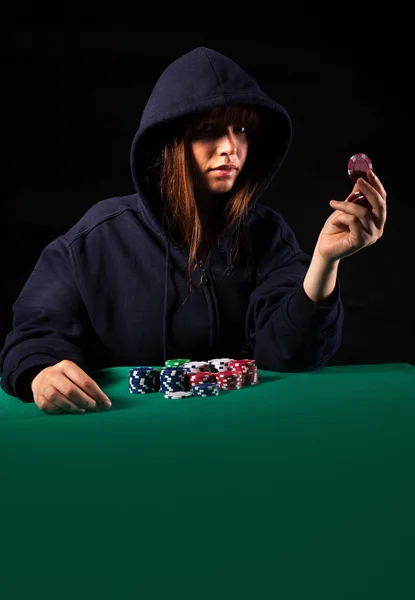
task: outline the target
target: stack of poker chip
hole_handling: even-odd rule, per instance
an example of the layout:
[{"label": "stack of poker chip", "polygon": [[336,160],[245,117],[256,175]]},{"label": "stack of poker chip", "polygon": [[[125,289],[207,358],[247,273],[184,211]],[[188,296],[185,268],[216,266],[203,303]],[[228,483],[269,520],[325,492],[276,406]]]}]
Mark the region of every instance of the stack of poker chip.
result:
[{"label": "stack of poker chip", "polygon": [[210,370],[210,365],[208,361],[187,361],[182,365],[186,370],[189,374],[203,372],[209,372]]},{"label": "stack of poker chip", "polygon": [[218,395],[220,391],[217,385],[215,374],[210,371],[210,365],[208,361],[190,361],[182,366],[187,369],[190,387],[194,396],[203,397]]},{"label": "stack of poker chip", "polygon": [[189,359],[178,359],[166,361],[166,366],[162,368],[160,375],[160,392],[163,392],[165,398],[171,399],[188,397],[193,395],[190,387],[188,373],[186,369],[183,366]]},{"label": "stack of poker chip", "polygon": [[196,384],[207,383],[215,383],[217,382],[216,375],[217,374],[209,372],[205,372],[199,371],[201,372],[194,372],[189,374],[190,387]]},{"label": "stack of poker chip", "polygon": [[209,361],[210,369],[213,373],[221,372],[225,371],[229,369],[229,365],[232,361],[234,359],[228,358],[215,358],[217,359],[212,359]]},{"label": "stack of poker chip", "polygon": [[221,389],[218,383],[212,382],[207,382],[205,383],[197,383],[192,385],[192,395],[199,397],[203,397],[216,396],[220,394]]},{"label": "stack of poker chip", "polygon": [[221,371],[214,374],[217,382],[222,390],[232,390],[241,389],[243,386],[243,375],[241,371],[226,369],[228,370]]},{"label": "stack of poker chip", "polygon": [[257,384],[259,380],[258,375],[258,369],[256,363],[254,359],[241,359],[237,360],[231,360],[229,363],[229,370],[242,374],[242,385],[244,386],[253,385]]},{"label": "stack of poker chip", "polygon": [[143,394],[155,392],[159,390],[159,373],[160,367],[143,366],[141,367],[135,367],[130,369],[129,382],[129,391],[133,394]]},{"label": "stack of poker chip", "polygon": [[222,390],[235,390],[258,383],[258,369],[254,359],[217,358],[206,361],[194,361],[185,358],[166,360],[164,367],[158,366],[154,367],[146,366],[130,368],[129,391],[134,394],[144,394],[158,391],[164,394],[164,398],[185,398],[193,396],[203,397],[219,395]]},{"label": "stack of poker chip", "polygon": [[190,387],[194,384],[199,383],[216,383],[216,380],[214,374],[210,372],[210,367],[209,362],[205,361],[190,361],[182,365],[187,371]]}]

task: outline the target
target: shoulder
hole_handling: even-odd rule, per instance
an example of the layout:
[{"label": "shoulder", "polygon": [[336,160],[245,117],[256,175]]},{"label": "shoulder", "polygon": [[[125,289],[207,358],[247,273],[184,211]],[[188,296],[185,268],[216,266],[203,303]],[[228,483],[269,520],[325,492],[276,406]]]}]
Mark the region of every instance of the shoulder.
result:
[{"label": "shoulder", "polygon": [[76,223],[61,237],[66,244],[70,245],[77,239],[84,237],[97,230],[110,228],[117,229],[126,214],[136,213],[138,217],[142,209],[137,194],[125,195],[127,196],[114,197],[102,200],[92,205]]},{"label": "shoulder", "polygon": [[253,243],[265,247],[273,246],[276,244],[286,245],[294,251],[299,249],[298,243],[293,229],[282,216],[282,215],[273,209],[258,202],[252,211],[248,220],[248,224],[249,234]]}]

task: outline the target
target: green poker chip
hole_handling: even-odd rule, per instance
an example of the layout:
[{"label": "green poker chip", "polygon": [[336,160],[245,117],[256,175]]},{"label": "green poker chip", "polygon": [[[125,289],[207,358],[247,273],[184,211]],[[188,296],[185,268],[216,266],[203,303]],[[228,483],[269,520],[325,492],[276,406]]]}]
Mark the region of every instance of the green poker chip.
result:
[{"label": "green poker chip", "polygon": [[166,360],[165,362],[165,366],[170,367],[176,367],[181,366],[186,363],[191,361],[187,358],[180,359],[179,357],[178,359],[174,359]]}]

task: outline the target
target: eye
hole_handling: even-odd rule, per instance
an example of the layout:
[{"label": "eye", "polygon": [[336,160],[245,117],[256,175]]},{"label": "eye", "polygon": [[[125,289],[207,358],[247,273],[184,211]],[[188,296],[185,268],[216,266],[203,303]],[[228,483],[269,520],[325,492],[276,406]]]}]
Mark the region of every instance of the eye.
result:
[{"label": "eye", "polygon": [[215,124],[210,122],[204,122],[197,128],[198,133],[209,133],[213,131],[215,126]]},{"label": "eye", "polygon": [[[199,136],[221,136],[226,134],[226,127],[220,123],[211,121],[207,121],[198,125],[195,134]],[[238,135],[248,135],[248,130],[245,126],[241,125],[233,125],[232,128],[234,133]]]}]

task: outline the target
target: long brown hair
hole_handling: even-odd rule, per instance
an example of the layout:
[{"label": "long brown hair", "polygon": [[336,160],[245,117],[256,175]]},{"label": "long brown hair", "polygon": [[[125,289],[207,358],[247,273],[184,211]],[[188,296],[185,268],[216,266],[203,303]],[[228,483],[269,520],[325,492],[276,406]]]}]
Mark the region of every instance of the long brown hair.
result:
[{"label": "long brown hair", "polygon": [[159,184],[161,198],[164,204],[165,214],[165,220],[170,228],[179,232],[182,242],[189,250],[188,270],[189,286],[192,272],[197,264],[197,252],[204,238],[204,233],[195,198],[195,181],[191,166],[189,136],[192,127],[199,125],[208,119],[220,117],[228,122],[241,124],[253,133],[249,138],[248,157],[243,170],[227,198],[226,209],[226,224],[221,233],[237,224],[235,238],[232,249],[232,261],[237,261],[241,236],[241,226],[249,204],[260,184],[259,170],[254,167],[254,155],[252,148],[259,125],[259,113],[253,107],[237,105],[232,105],[227,107],[217,107],[207,112],[196,116],[188,121],[181,136],[175,136],[172,141],[163,145],[159,158],[160,175]]}]

